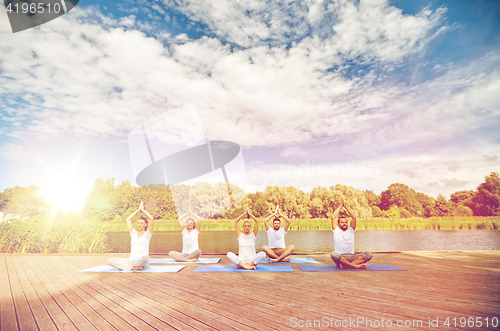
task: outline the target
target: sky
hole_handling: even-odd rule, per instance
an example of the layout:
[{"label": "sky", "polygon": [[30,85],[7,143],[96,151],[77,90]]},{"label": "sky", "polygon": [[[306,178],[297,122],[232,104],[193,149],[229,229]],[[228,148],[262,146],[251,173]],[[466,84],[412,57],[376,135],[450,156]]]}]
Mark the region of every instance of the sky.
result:
[{"label": "sky", "polygon": [[81,0],[75,8],[61,17],[32,29],[13,34],[4,7],[0,8],[0,191],[10,187],[35,185],[53,202],[69,210],[80,210],[96,178],[115,178],[115,184],[127,179],[136,184],[136,175],[129,151],[129,136],[134,129],[167,112],[195,106],[206,141],[221,140],[235,142],[240,146],[248,193],[262,190],[268,185],[293,186],[309,191],[314,187],[342,184],[379,193],[393,183],[401,183],[434,197],[477,188],[487,174],[500,168],[500,1],[404,1],[364,0],[314,1],[209,0],[91,1]]}]

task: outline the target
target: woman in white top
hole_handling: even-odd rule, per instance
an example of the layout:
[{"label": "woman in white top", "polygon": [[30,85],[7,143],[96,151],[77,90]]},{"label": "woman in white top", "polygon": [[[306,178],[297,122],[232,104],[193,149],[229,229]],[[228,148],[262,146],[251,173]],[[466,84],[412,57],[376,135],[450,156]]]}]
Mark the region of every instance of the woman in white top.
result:
[{"label": "woman in white top", "polygon": [[[247,207],[245,212],[235,220],[235,227],[239,245],[239,253],[237,257],[233,252],[228,252],[227,255],[228,259],[239,269],[256,270],[256,266],[266,257],[266,252],[261,252],[256,254],[255,244],[256,236],[258,232],[258,220],[249,211]],[[248,219],[243,222],[243,232],[240,231],[239,222],[245,215],[249,215],[254,221],[254,229],[252,233],[251,228],[251,223]]]},{"label": "woman in white top", "polygon": [[[172,251],[169,252],[169,256],[178,262],[197,262],[198,258],[200,257],[202,252],[199,248],[198,241],[198,235],[200,231],[201,223],[201,218],[192,211],[190,206],[188,212],[183,215],[179,218],[179,224],[183,237],[183,248],[182,252]],[[188,218],[186,221],[186,227],[183,227],[182,219],[188,215],[188,214],[192,214],[196,219],[196,224],[194,218]]]},{"label": "woman in white top", "polygon": [[[127,225],[131,238],[131,252],[128,259],[122,258],[111,258],[108,260],[108,264],[118,269],[127,271],[136,270],[142,271],[146,267],[148,266],[149,260],[149,244],[153,233],[154,225],[154,218],[143,208],[143,202],[141,201],[140,207],[126,219]],[[137,223],[138,230],[134,229],[131,223],[131,219],[140,211],[144,212],[149,219],[149,221],[145,218],[140,218]]]}]

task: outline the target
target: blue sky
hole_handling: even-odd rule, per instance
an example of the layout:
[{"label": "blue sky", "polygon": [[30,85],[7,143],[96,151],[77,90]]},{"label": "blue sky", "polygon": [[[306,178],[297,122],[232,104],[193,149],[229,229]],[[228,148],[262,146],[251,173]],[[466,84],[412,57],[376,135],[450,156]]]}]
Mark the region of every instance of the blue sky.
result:
[{"label": "blue sky", "polygon": [[146,120],[164,112],[187,105],[196,104],[206,139],[233,141],[241,145],[247,174],[247,190],[254,191],[269,185],[293,185],[305,190],[338,183],[380,192],[392,183],[400,182],[434,197],[477,187],[491,171],[498,171],[500,163],[499,133],[500,83],[500,4],[496,1],[309,1],[301,3],[285,1],[87,1],[81,0],[76,8],[62,17],[34,29],[12,34],[4,8],[0,13],[0,191],[8,187],[35,185],[54,199],[58,190],[78,209],[96,178],[115,178],[116,182],[135,179],[127,146],[128,133]]}]

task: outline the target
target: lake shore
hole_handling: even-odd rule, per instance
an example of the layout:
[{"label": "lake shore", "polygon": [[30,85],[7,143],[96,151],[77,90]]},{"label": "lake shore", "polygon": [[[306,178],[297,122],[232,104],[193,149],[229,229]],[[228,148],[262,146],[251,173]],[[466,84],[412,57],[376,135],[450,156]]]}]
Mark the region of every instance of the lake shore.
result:
[{"label": "lake shore", "polygon": [[[500,217],[431,217],[429,218],[418,218],[398,219],[380,218],[358,219],[356,231],[398,230],[496,230],[500,229]],[[298,231],[331,230],[331,219],[291,219],[290,231]],[[234,220],[222,219],[213,220],[209,219],[207,220],[202,220],[202,229],[205,231],[221,231],[234,230]],[[160,231],[179,231],[178,220],[157,220],[155,223],[155,230]],[[119,223],[109,223],[105,224],[105,231],[114,232],[128,232],[125,222]],[[259,230],[265,230],[263,220],[259,220]]]}]

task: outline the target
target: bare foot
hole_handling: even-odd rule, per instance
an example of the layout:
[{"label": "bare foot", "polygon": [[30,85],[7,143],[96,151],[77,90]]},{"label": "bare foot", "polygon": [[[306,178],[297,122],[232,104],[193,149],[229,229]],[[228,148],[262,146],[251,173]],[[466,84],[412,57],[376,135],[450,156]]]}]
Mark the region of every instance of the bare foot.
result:
[{"label": "bare foot", "polygon": [[187,259],[187,262],[197,262],[198,258],[190,258],[192,259]]},{"label": "bare foot", "polygon": [[237,268],[240,269],[252,270],[256,270],[256,267],[255,266],[251,266],[247,264],[239,262],[241,263],[239,264],[238,264]]},{"label": "bare foot", "polygon": [[342,269],[343,269],[343,265],[341,264],[336,264],[337,268]]},{"label": "bare foot", "polygon": [[132,267],[131,270],[143,271],[144,269],[144,267],[140,266],[138,267]]},{"label": "bare foot", "polygon": [[289,257],[285,257],[287,258],[284,258],[280,261],[283,262],[291,262],[291,258]]},{"label": "bare foot", "polygon": [[279,262],[278,259],[274,258],[270,258],[269,261],[270,263],[274,263]]},{"label": "bare foot", "polygon": [[358,265],[357,264],[356,269],[361,269],[366,270],[367,269],[367,265],[363,264],[362,265]]}]

